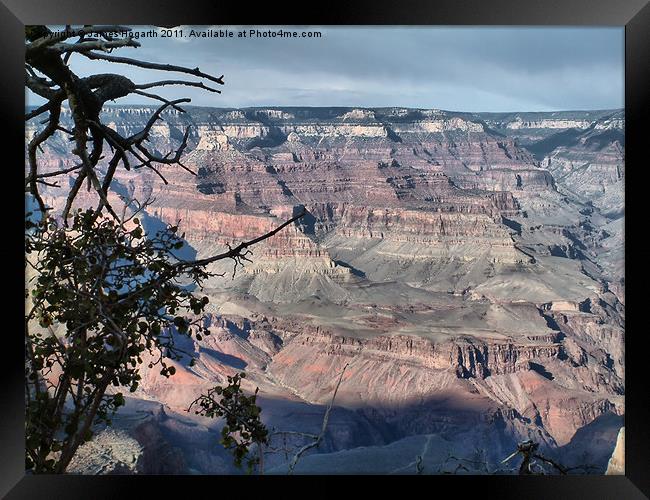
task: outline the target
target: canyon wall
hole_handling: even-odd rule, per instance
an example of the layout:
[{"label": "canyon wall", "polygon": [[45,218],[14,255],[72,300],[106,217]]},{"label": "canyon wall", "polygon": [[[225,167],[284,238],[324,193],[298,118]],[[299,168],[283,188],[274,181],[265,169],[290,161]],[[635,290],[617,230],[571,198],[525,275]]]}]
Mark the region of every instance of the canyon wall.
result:
[{"label": "canyon wall", "polygon": [[[593,423],[624,415],[624,287],[622,234],[624,162],[623,116],[621,112],[493,113],[476,114],[399,108],[268,108],[226,109],[187,107],[187,114],[169,110],[152,130],[150,144],[162,154],[179,143],[187,126],[191,128],[184,163],[196,176],[173,166],[160,169],[168,183],[146,168],[116,173],[111,200],[119,207],[118,195],[155,200],[142,217],[147,231],[180,222],[189,257],[205,257],[265,233],[304,209],[306,216],[252,249],[252,261],[231,278],[232,261],[217,262],[211,269],[226,276],[208,280],[210,337],[187,347],[196,364],[177,362],[178,374],[168,381],[147,372],[135,399],[159,402],[178,412],[202,390],[243,369],[250,373],[247,385],[269,399],[269,419],[280,421],[290,406],[303,416],[329,402],[339,373],[346,369],[337,399],[342,418],[322,451],[349,450],[362,445],[385,446],[418,435],[455,440],[461,449],[478,426],[500,425],[503,432],[494,453],[504,451],[517,440],[536,435],[548,450],[578,449],[574,437]],[[121,134],[131,135],[143,127],[151,113],[150,107],[107,107],[103,120]],[[72,165],[62,134],[44,149],[41,159],[46,171]],[[66,191],[49,186],[43,190],[46,202],[61,210]],[[159,427],[133,431],[142,443]],[[215,458],[198,460],[202,467],[225,467]],[[94,203],[93,193],[81,192],[78,205]],[[355,431],[365,436],[363,443],[353,440]],[[291,424],[301,428],[301,418],[292,417]],[[28,138],[38,127],[28,123]]]}]

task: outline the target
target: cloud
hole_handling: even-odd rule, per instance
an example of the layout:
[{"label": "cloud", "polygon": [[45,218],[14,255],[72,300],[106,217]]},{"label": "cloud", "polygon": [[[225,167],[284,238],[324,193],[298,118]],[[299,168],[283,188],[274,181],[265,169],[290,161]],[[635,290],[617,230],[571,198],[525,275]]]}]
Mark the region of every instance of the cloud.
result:
[{"label": "cloud", "polygon": [[[142,47],[125,55],[155,62],[173,62],[219,75],[224,74],[226,83],[220,96],[185,87],[161,89],[161,94],[168,98],[190,96],[194,104],[229,107],[262,105],[341,106],[402,106],[471,111],[504,111],[619,108],[623,106],[624,72],[624,28],[504,27],[284,27],[289,30],[322,32],[321,38],[162,38],[140,39]],[[73,68],[81,74],[118,70],[135,81],[142,82],[160,78],[162,73],[101,63],[73,56]],[[121,103],[142,103],[142,96],[125,98]],[[232,31],[249,30],[249,26],[226,27]],[[202,30],[219,30],[224,26],[203,26]],[[196,27],[182,26],[184,32]],[[254,27],[262,31],[269,27]]]}]

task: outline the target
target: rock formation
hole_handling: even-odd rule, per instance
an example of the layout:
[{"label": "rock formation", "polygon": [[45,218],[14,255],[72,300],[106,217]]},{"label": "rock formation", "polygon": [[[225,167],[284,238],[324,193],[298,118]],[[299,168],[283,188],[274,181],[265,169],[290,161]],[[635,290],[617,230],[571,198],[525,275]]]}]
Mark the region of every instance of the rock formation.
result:
[{"label": "rock formation", "polygon": [[616,446],[612,455],[608,462],[606,474],[609,475],[625,475],[625,429],[623,426],[619,432],[616,442]]},{"label": "rock formation", "polygon": [[[359,445],[411,447],[409,439],[419,435],[461,453],[478,438],[495,463],[509,454],[517,441],[534,436],[549,452],[579,450],[574,437],[600,419],[624,415],[624,339],[623,210],[624,144],[622,111],[493,114],[476,114],[397,108],[275,108],[219,109],[190,107],[185,115],[170,110],[153,130],[151,143],[163,153],[191,125],[190,142],[184,162],[197,176],[172,168],[162,170],[169,184],[144,169],[116,174],[111,197],[156,198],[142,219],[148,230],[179,221],[191,256],[207,256],[235,243],[258,236],[304,208],[307,216],[253,249],[253,262],[231,278],[209,280],[211,337],[187,346],[196,363],[177,362],[177,374],[168,380],[146,372],[136,398],[164,403],[175,416],[206,387],[223,382],[229,373],[248,371],[247,384],[269,400],[268,418],[300,428],[328,401],[339,373],[349,363],[337,400],[340,412],[321,452],[335,453],[341,467]],[[140,130],[152,111],[146,107],[107,107],[104,119],[124,135]],[[169,467],[202,472],[225,468],[223,460],[206,456],[167,460]],[[69,165],[63,136],[47,146],[42,160],[52,171]],[[146,446],[160,430],[153,424],[128,431]],[[60,209],[64,200],[58,188],[46,188],[45,201]],[[593,457],[601,473],[614,445]],[[92,203],[91,194],[79,194],[79,204]],[[214,269],[230,273],[232,263],[224,262]],[[282,422],[289,406],[298,413]],[[166,470],[148,461],[147,471]],[[188,453],[172,446],[165,453]]]}]

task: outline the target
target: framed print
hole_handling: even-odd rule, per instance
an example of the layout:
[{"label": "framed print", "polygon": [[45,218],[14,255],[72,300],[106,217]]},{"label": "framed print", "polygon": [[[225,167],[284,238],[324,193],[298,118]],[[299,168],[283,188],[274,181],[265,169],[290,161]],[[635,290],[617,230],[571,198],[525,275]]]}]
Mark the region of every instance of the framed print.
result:
[{"label": "framed print", "polygon": [[[338,485],[338,481],[441,481],[501,497],[648,498],[648,441],[641,294],[627,289],[638,281],[632,249],[642,249],[643,201],[642,127],[648,107],[648,6],[643,1],[542,3],[523,6],[508,1],[333,5],[318,14],[195,3],[132,4],[122,2],[44,5],[6,1],[2,5],[6,147],[24,164],[24,194],[7,202],[24,208],[24,220],[8,210],[7,233],[22,231],[25,245],[7,243],[26,264],[6,266],[24,296],[5,316],[24,322],[24,343],[7,334],[2,491],[8,498],[114,496],[141,484],[246,488],[272,481]],[[632,331],[625,309],[631,298]]]}]

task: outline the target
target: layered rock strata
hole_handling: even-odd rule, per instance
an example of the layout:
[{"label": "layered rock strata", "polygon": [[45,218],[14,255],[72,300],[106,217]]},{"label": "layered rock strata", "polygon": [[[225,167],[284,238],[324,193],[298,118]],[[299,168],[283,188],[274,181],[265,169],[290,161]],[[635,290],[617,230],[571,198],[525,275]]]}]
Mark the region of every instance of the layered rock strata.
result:
[{"label": "layered rock strata", "polygon": [[[150,144],[163,154],[179,142],[187,125],[191,127],[185,163],[197,176],[173,167],[161,169],[168,183],[146,169],[117,172],[110,201],[120,207],[120,197],[155,200],[142,217],[148,230],[179,222],[188,244],[185,257],[207,256],[265,233],[304,208],[306,217],[253,248],[252,262],[230,278],[209,279],[211,337],[187,347],[196,364],[180,361],[173,381],[162,380],[153,371],[146,373],[137,398],[162,402],[178,412],[204,389],[243,369],[251,374],[249,389],[259,386],[276,416],[284,405],[302,405],[299,413],[328,402],[339,373],[347,366],[336,403],[352,412],[328,438],[327,451],[357,447],[350,430],[370,437],[362,443],[380,445],[421,434],[469,436],[473,425],[501,425],[500,450],[533,433],[551,449],[570,446],[574,437],[597,421],[624,414],[624,291],[622,230],[624,163],[623,115],[619,112],[581,112],[521,114],[474,114],[398,108],[265,108],[233,109],[189,108],[186,114],[169,111],[152,130]],[[130,135],[144,127],[152,109],[141,107],[107,107],[104,120],[121,134]],[[45,172],[72,166],[62,134],[39,156]],[[64,204],[63,190],[44,188],[45,201],[60,210]],[[158,427],[144,427],[137,433],[145,443]],[[94,203],[93,193],[80,192],[79,205]],[[216,272],[232,271],[231,261],[214,265]],[[206,458],[200,467],[216,467],[223,462]],[[37,127],[28,123],[28,138]]]}]

